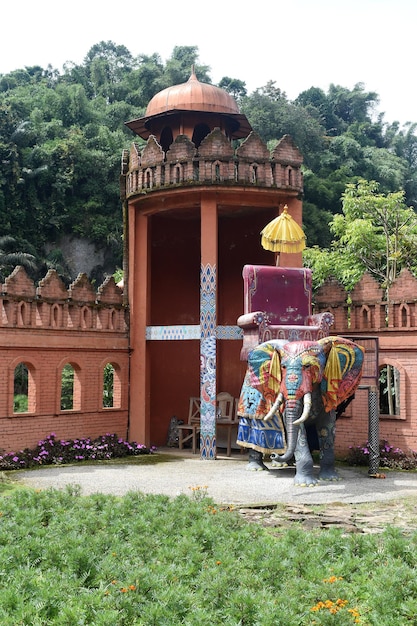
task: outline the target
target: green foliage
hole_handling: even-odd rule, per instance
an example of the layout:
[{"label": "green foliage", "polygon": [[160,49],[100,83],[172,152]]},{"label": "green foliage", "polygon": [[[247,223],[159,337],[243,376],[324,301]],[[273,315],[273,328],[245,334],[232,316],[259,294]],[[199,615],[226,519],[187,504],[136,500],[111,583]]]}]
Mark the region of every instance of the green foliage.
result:
[{"label": "green foliage", "polygon": [[115,371],[113,366],[110,362],[104,367],[103,374],[103,407],[108,408],[113,407],[114,381],[114,377]]},{"label": "green foliage", "polygon": [[0,541],[2,548],[2,574],[5,582],[0,609],[1,624],[8,625],[80,624],[138,626],[168,624],[200,625],[204,623],[230,625],[300,626],[306,624],[337,625],[401,626],[414,620],[416,587],[415,579],[417,536],[388,528],[381,534],[350,534],[334,529],[323,532],[307,532],[298,527],[282,531],[276,537],[261,527],[246,523],[233,510],[218,508],[208,497],[180,496],[174,498],[133,492],[121,498],[97,494],[83,497],[75,486],[62,490],[18,490],[1,499]]},{"label": "green foliage", "polygon": [[243,96],[247,95],[246,83],[240,80],[227,77],[223,77],[220,82],[218,86],[226,91],[232,95],[235,100],[239,102]]},{"label": "green foliage", "polygon": [[28,411],[28,369],[25,363],[21,362],[15,367],[14,376],[14,388],[13,411],[15,413],[20,413]]},{"label": "green foliage", "polygon": [[397,277],[402,268],[407,268],[414,273],[417,268],[417,256],[415,252],[417,241],[417,217],[415,211],[405,205],[405,193],[402,191],[385,194],[379,193],[379,186],[377,182],[360,179],[357,184],[349,183],[342,197],[343,203],[343,214],[336,214],[330,224],[331,231],[337,237],[328,249],[319,249],[315,247],[305,250],[304,259],[306,266],[313,268],[316,288],[327,278],[333,277],[338,279],[347,289],[351,289],[365,271],[373,275],[385,290],[388,298],[390,285]]},{"label": "green foliage", "polygon": [[6,277],[10,274],[17,265],[23,266],[30,276],[37,267],[35,256],[28,251],[31,247],[29,243],[23,241],[19,242],[13,237],[9,235],[0,236],[0,280],[4,281]]},{"label": "green foliage", "polygon": [[387,290],[398,275],[399,271],[404,267],[412,268],[417,260],[414,255],[410,256],[417,242],[417,217],[415,211],[405,205],[405,195],[403,191],[385,194],[379,193],[379,184],[373,181],[360,180],[357,185],[349,184],[343,196],[343,216],[336,216],[331,227],[333,232],[338,238],[338,250],[342,250],[352,258],[356,258],[361,263],[365,269],[375,276]]},{"label": "green foliage", "polygon": [[14,395],[13,406],[13,412],[16,413],[24,413],[28,411],[28,398],[27,394],[16,394]]},{"label": "green foliage", "polygon": [[60,406],[61,410],[73,410],[74,385],[74,375],[75,377],[74,369],[71,365],[67,363],[62,369],[61,380],[61,401]]},{"label": "green foliage", "polygon": [[[120,155],[134,139],[124,122],[141,116],[152,97],[164,88],[187,81],[194,65],[199,80],[210,83],[209,66],[198,62],[198,48],[194,46],[175,46],[165,64],[158,53],[133,57],[126,47],[110,41],[101,41],[90,48],[81,64],[67,63],[62,74],[52,68],[28,67],[0,76],[0,232],[15,239],[19,245],[16,251],[34,256],[33,276],[40,278],[45,267],[46,249],[66,235],[76,235],[94,242],[98,248],[104,248],[113,267],[121,266],[122,252],[121,230],[122,214],[119,193]],[[243,80],[225,75],[218,84],[236,98],[242,111],[265,142],[273,145],[285,134],[290,134],[304,156],[305,214],[305,229],[309,246],[329,247],[332,239],[329,223],[333,216],[342,212],[342,196],[348,184],[356,184],[360,178],[377,181],[383,194],[404,190],[407,205],[417,205],[417,123],[385,124],[381,113],[375,120],[374,109],[379,97],[376,93],[366,91],[363,84],[357,83],[352,90],[332,83],[327,92],[312,86],[292,101],[272,79],[249,95]],[[65,262],[57,264],[57,270],[65,272]]]}]

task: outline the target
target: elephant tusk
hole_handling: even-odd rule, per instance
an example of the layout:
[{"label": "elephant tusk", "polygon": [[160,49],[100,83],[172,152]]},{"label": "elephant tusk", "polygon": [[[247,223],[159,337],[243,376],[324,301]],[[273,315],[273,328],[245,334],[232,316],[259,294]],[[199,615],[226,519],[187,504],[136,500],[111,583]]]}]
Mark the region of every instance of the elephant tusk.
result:
[{"label": "elephant tusk", "polygon": [[283,394],[280,392],[277,397],[276,400],[269,411],[264,417],[262,420],[267,421],[273,418],[277,411],[279,411],[279,407],[281,404],[283,400]]},{"label": "elephant tusk", "polygon": [[302,414],[299,419],[295,420],[293,423],[294,425],[298,425],[305,422],[307,419],[310,413],[312,402],[312,400],[311,393],[306,393],[304,397],[304,405]]}]

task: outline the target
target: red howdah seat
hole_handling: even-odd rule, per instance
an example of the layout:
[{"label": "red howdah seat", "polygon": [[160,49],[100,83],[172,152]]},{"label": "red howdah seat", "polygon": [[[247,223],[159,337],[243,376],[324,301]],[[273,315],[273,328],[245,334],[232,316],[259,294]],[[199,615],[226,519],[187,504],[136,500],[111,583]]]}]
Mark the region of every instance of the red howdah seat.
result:
[{"label": "red howdah seat", "polygon": [[274,339],[284,339],[289,341],[304,340],[315,340],[330,335],[330,328],[334,320],[333,315],[329,312],[312,315],[312,271],[308,268],[292,268],[272,266],[245,265],[243,269],[244,291],[244,314],[239,317],[237,321],[238,326],[243,329],[243,346],[241,352],[241,360],[246,360],[250,351],[260,343]]}]

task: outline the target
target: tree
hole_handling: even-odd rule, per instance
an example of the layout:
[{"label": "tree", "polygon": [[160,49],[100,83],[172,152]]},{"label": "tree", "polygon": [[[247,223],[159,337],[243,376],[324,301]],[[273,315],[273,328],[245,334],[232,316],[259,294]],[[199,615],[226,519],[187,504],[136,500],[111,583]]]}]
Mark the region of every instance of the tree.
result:
[{"label": "tree", "polygon": [[25,252],[19,249],[20,247],[15,238],[11,236],[6,235],[0,237],[0,279],[4,282],[5,278],[9,275],[17,265],[23,266],[29,273],[37,268],[35,256],[29,252]]},{"label": "tree", "polygon": [[228,92],[235,100],[239,101],[242,97],[247,95],[246,84],[242,81],[238,79],[234,79],[226,76],[221,79],[218,86]]},{"label": "tree", "polygon": [[211,83],[208,66],[197,64],[198,54],[198,47],[194,46],[175,46],[171,56],[166,63],[164,73],[160,83],[159,89],[186,82],[189,79],[191,72],[193,66],[198,79],[201,82]]},{"label": "tree", "polygon": [[331,230],[337,238],[329,250],[315,250],[305,252],[305,262],[323,279],[330,276],[337,278],[350,290],[365,270],[374,276],[385,290],[387,302],[389,298],[389,289],[403,267],[407,267],[414,272],[417,268],[417,216],[413,209],[406,206],[404,191],[380,194],[378,182],[361,179],[356,184],[352,183],[348,184],[342,198],[342,208],[343,214],[335,215],[330,225]]}]

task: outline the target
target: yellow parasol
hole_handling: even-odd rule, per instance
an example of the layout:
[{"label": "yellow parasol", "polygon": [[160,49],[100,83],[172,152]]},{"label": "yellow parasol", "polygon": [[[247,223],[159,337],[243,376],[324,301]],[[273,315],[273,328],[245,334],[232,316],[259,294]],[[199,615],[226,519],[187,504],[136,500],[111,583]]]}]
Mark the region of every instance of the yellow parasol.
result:
[{"label": "yellow parasol", "polygon": [[261,243],[264,249],[279,253],[281,252],[288,253],[294,253],[301,252],[306,246],[306,238],[302,229],[295,221],[288,212],[288,206],[285,204],[282,214],[274,219],[268,224],[264,228],[261,232]]}]

